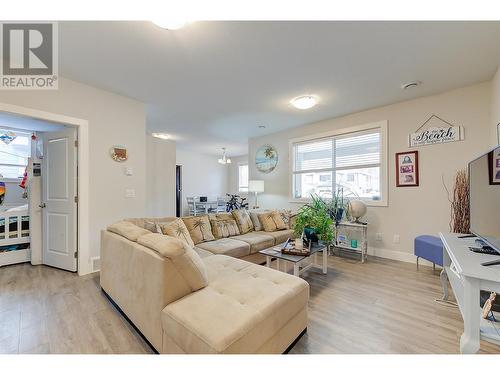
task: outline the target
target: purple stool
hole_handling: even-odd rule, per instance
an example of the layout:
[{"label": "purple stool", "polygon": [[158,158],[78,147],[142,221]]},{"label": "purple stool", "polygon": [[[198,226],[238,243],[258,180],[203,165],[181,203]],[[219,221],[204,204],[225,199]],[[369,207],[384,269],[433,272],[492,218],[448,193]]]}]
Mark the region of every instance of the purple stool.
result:
[{"label": "purple stool", "polygon": [[415,238],[414,243],[414,253],[417,258],[417,270],[419,263],[418,264],[419,258],[425,259],[433,263],[433,268],[435,271],[435,265],[437,264],[443,267],[443,245],[440,238],[438,237],[427,235],[422,235]]}]

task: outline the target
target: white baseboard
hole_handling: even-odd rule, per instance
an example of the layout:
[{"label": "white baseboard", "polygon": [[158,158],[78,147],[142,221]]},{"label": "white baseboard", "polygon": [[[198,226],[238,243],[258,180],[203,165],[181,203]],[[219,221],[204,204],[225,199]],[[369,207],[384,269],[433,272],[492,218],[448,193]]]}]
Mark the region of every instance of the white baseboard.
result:
[{"label": "white baseboard", "polygon": [[[417,257],[411,253],[403,252],[381,248],[377,248],[368,246],[368,255],[394,260],[406,262],[416,264]],[[424,259],[420,258],[419,261],[419,265],[432,266],[432,263]]]}]

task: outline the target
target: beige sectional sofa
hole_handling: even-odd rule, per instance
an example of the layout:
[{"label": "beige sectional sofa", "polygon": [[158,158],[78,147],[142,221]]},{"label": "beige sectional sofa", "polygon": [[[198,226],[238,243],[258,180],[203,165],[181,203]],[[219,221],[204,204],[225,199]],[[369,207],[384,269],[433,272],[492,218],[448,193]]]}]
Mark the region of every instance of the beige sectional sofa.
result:
[{"label": "beige sectional sofa", "polygon": [[150,222],[170,222],[177,218],[142,218],[123,221],[112,225],[101,233],[101,269],[100,282],[103,290],[159,353],[283,353],[305,332],[307,325],[307,306],[309,295],[309,285],[302,279],[245,260],[254,258],[258,251],[285,241],[291,234],[291,230],[287,229],[274,232],[253,231],[235,236],[197,243],[194,247],[176,238],[145,229]]}]

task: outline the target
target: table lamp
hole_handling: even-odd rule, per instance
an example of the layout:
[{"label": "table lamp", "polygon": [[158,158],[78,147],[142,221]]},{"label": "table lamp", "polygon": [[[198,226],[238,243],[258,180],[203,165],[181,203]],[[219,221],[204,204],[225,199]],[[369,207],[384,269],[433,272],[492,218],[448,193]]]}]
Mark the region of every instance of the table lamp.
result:
[{"label": "table lamp", "polygon": [[254,209],[259,208],[258,206],[257,199],[258,193],[260,193],[264,192],[264,181],[262,180],[249,180],[249,192],[251,192],[255,193],[255,202]]}]

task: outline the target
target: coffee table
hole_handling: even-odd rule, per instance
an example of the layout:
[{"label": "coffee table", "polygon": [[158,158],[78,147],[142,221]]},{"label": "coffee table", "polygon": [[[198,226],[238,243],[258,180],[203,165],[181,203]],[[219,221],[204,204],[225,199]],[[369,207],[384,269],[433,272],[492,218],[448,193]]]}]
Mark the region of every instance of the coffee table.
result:
[{"label": "coffee table", "polygon": [[[319,268],[323,274],[327,274],[327,263],[328,249],[327,245],[320,243],[312,245],[310,255],[306,256],[290,255],[281,253],[280,249],[285,243],[278,245],[259,251],[259,253],[266,256],[266,266],[271,268],[271,262],[273,258],[277,258],[277,269],[281,271],[280,263],[284,262],[285,266],[284,272],[286,272],[286,262],[293,263],[293,275],[298,276],[310,268]],[[318,253],[322,251],[322,264],[319,264],[318,259]],[[302,264],[307,258],[310,262],[303,267]]]}]

